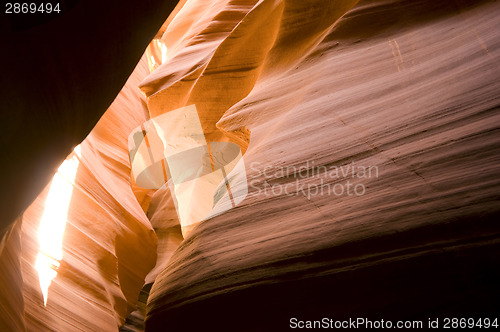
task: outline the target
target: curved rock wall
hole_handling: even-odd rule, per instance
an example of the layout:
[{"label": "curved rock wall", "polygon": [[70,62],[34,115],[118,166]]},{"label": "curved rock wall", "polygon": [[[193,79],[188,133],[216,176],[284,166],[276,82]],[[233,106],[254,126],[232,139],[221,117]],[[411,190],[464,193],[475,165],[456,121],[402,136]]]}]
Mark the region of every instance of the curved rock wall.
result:
[{"label": "curved rock wall", "polygon": [[85,0],[81,1],[61,1],[59,13],[3,13],[0,17],[0,35],[5,46],[0,55],[0,61],[4,66],[0,80],[0,97],[3,102],[1,113],[6,125],[0,134],[0,143],[2,147],[2,168],[0,174],[0,238],[5,231],[33,201],[47,184],[58,166],[77,144],[85,138],[120,91],[137,64],[147,46],[176,4],[175,0],[131,0],[126,2],[116,1]]},{"label": "curved rock wall", "polygon": [[202,1],[189,1],[171,23],[163,38],[170,47],[168,61],[142,83],[153,115],[192,103],[201,106],[200,118],[206,113],[207,129],[214,126],[234,140],[245,136],[250,141],[244,157],[250,190],[242,205],[199,224],[186,238],[156,279],[150,294],[146,326],[149,330],[212,328],[235,331],[287,329],[290,317],[317,319],[333,316],[340,317],[425,318],[442,314],[469,315],[492,314],[498,303],[499,229],[495,219],[499,213],[499,81],[500,40],[496,29],[500,7],[496,2],[372,1],[308,2],[286,1],[223,1],[210,8]]},{"label": "curved rock wall", "polygon": [[0,252],[0,266],[3,266],[0,270],[0,283],[2,286],[0,289],[0,306],[1,310],[0,323],[1,330],[10,331],[22,331],[25,329],[24,318],[24,304],[22,288],[22,277],[20,256],[21,250],[21,223],[18,219],[5,236],[4,248]]},{"label": "curved rock wall", "polygon": [[[453,317],[493,317],[500,306],[499,177],[500,40],[497,30],[500,8],[496,1],[461,1],[399,0],[355,1],[233,0],[215,1],[183,0],[160,30],[167,49],[165,61],[151,74],[144,56],[114,102],[82,145],[68,211],[61,259],[49,257],[58,273],[48,290],[48,302],[44,305],[36,265],[39,223],[47,209],[51,183],[7,231],[0,246],[0,326],[2,330],[57,331],[90,330],[95,331],[140,328],[143,307],[129,317],[133,324],[122,326],[126,318],[149,293],[145,330],[182,330],[279,331],[289,328],[289,318],[305,319],[364,317],[376,319],[426,319],[446,315]],[[240,205],[192,227],[184,240],[172,196],[166,187],[155,191],[139,188],[131,175],[127,144],[129,133],[149,119],[194,103],[207,141],[231,141],[242,149],[249,192]],[[52,128],[51,142],[66,135],[72,139],[49,146],[54,151],[37,177],[41,182],[20,186],[10,199],[0,200],[4,207],[16,200],[11,211],[3,211],[2,225],[7,225],[29,199],[18,197],[26,188],[40,188],[51,164],[80,137],[98,112],[82,116],[83,102],[74,113],[65,113],[71,125],[38,128],[46,136]],[[28,169],[21,167],[3,189],[5,194]],[[35,153],[31,158],[34,168],[40,161]],[[104,105],[104,97],[96,94],[98,104]]]},{"label": "curved rock wall", "polygon": [[[8,306],[21,322],[13,319],[13,323],[24,325],[28,331],[112,331],[118,329],[135,306],[146,275],[155,266],[157,238],[143,209],[148,203],[148,192],[131,186],[127,138],[133,129],[148,119],[148,114],[144,99],[136,86],[149,73],[147,61],[144,56],[122,91],[91,133],[81,144],[81,153],[75,179],[71,181],[72,191],[63,195],[71,195],[64,232],[62,254],[57,275],[48,289],[48,301],[45,307],[39,283],[39,273],[36,269],[36,261],[39,248],[39,235],[40,224],[49,205],[50,183],[24,213],[16,225],[22,225],[21,234],[17,226],[10,236],[6,251],[2,252],[2,260],[7,259],[11,262],[20,261],[17,278],[10,278],[1,283],[13,292],[22,294],[24,301],[16,301],[16,296],[8,295]],[[57,233],[55,216],[49,215],[49,224],[53,222],[53,233]],[[62,200],[62,196],[55,196],[56,200]]]}]

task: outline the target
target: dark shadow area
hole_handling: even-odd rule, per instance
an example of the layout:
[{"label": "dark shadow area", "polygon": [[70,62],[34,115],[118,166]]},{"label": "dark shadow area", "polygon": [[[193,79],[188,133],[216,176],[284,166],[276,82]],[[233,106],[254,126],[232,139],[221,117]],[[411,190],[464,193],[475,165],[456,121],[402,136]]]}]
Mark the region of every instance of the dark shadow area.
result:
[{"label": "dark shadow area", "polygon": [[2,154],[0,204],[0,235],[31,202],[48,182],[58,166],[75,145],[83,140],[112,102],[137,64],[145,49],[177,3],[173,0],[109,1],[82,0],[62,2],[60,14],[6,14],[3,8],[0,17],[1,38],[3,46],[1,54],[2,74],[0,78],[0,97],[2,101],[2,122],[4,126],[0,134],[0,147]]},{"label": "dark shadow area", "polygon": [[375,320],[421,320],[425,328],[429,318],[497,318],[500,302],[500,244],[497,239],[500,233],[499,214],[491,215],[466,218],[445,224],[419,228],[400,234],[369,239],[313,253],[304,253],[303,257],[279,262],[291,266],[319,266],[318,270],[310,269],[275,277],[275,266],[264,266],[261,271],[254,271],[262,276],[258,284],[251,285],[241,290],[227,290],[226,294],[200,299],[176,308],[163,307],[147,317],[146,326],[147,331],[182,331],[208,330],[227,331],[290,331],[290,319],[295,317],[299,320],[320,320],[325,317],[337,320],[364,318]]}]

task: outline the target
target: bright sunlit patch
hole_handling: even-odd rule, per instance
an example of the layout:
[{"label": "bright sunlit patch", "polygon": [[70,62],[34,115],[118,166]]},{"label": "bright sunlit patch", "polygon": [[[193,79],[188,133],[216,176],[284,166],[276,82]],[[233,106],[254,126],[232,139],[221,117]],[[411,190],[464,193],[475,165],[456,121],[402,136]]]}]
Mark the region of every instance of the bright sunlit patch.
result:
[{"label": "bright sunlit patch", "polygon": [[158,43],[161,50],[161,63],[164,64],[167,58],[167,48],[165,44],[159,40],[158,39]]},{"label": "bright sunlit patch", "polygon": [[146,50],[147,57],[150,71],[151,73],[155,69],[167,61],[167,48],[165,44],[159,39],[153,39]]},{"label": "bright sunlit patch", "polygon": [[78,145],[70,156],[63,162],[54,176],[50,186],[49,192],[45,204],[45,208],[40,223],[38,236],[40,245],[35,267],[38,272],[40,285],[44,300],[44,305],[46,305],[48,297],[48,290],[52,280],[56,277],[62,257],[62,245],[64,232],[67,219],[67,214],[72,194],[73,185],[79,163],[80,151],[80,146]]}]

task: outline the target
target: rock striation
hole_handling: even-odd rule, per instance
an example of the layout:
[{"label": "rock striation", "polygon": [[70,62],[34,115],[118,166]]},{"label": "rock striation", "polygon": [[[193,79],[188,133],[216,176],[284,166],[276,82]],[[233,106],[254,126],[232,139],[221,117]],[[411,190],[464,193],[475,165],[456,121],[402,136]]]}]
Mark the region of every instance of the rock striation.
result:
[{"label": "rock striation", "polygon": [[188,1],[171,22],[162,38],[168,47],[167,61],[142,83],[151,113],[156,115],[193,103],[200,111],[209,133],[218,131],[247,149],[244,158],[250,192],[240,206],[201,223],[187,236],[156,279],[150,293],[145,330],[162,330],[166,325],[173,330],[212,328],[235,331],[276,331],[288,329],[290,317],[305,319],[364,317],[392,319],[419,319],[447,315],[457,317],[491,315],[498,306],[499,226],[495,221],[499,213],[499,73],[500,40],[493,26],[498,25],[499,5],[493,2],[373,1],[308,2],[288,1],[222,1],[210,6],[202,1]]},{"label": "rock striation", "polygon": [[[363,318],[370,319],[427,321],[439,317],[495,318],[500,304],[500,194],[500,82],[499,4],[495,1],[365,0],[318,1],[262,0],[180,1],[175,9],[150,0],[143,6],[171,12],[117,97],[87,137],[83,140],[131,66],[132,54],[117,65],[116,77],[104,66],[103,81],[91,88],[82,80],[82,91],[70,84],[66,87],[59,71],[51,71],[55,89],[43,86],[29,105],[14,97],[11,104],[21,110],[2,142],[12,142],[11,134],[30,113],[26,108],[40,100],[55,100],[57,105],[70,105],[71,97],[58,99],[63,91],[74,91],[75,112],[60,108],[52,114],[50,101],[39,105],[48,119],[59,119],[61,124],[33,130],[16,145],[9,146],[6,156],[14,156],[4,174],[15,174],[1,190],[13,197],[1,200],[3,233],[0,251],[0,330],[10,331],[199,331],[288,331],[291,319],[306,320]],[[165,185],[154,189],[141,188],[132,171],[129,138],[150,120],[170,117],[181,108],[196,110],[201,130],[200,141],[237,145],[242,154],[240,167],[231,168],[223,177],[244,185],[246,190],[231,192],[236,206],[185,226],[176,206],[176,194]],[[61,168],[58,174],[71,189],[56,202],[70,201],[66,212],[56,209],[64,218],[61,258],[48,250],[38,236],[52,201],[51,169],[65,156],[77,165],[72,179]],[[36,263],[41,251],[52,273],[57,272],[44,296]],[[23,182],[15,191],[13,183],[39,165],[43,166],[36,183]],[[106,82],[114,84],[90,103],[84,98]],[[137,27],[136,34],[160,26],[159,12],[149,25]],[[196,216],[198,200],[187,200],[182,205]],[[13,172],[23,159],[33,163]],[[33,87],[16,77],[14,85]],[[141,42],[128,43],[139,54]],[[41,141],[27,148],[38,132]],[[54,151],[43,161],[40,152]],[[124,44],[122,32],[115,46]],[[106,57],[97,56],[96,62],[103,64]],[[68,155],[78,141],[81,147]],[[202,190],[192,197],[203,198]]]}]

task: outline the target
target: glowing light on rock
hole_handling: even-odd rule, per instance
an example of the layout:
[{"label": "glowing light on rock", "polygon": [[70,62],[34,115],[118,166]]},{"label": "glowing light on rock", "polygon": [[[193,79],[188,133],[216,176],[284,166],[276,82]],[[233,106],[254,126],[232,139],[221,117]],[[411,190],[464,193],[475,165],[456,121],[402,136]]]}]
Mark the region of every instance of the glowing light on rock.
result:
[{"label": "glowing light on rock", "polygon": [[167,48],[165,44],[159,40],[158,39],[158,43],[161,50],[161,63],[164,64],[167,58]]},{"label": "glowing light on rock", "polygon": [[174,202],[181,226],[181,231],[185,237],[194,225],[206,219],[223,213],[241,203],[248,193],[248,187],[244,162],[240,147],[233,142],[207,142],[202,127],[195,104],[156,116],[135,129],[129,136],[129,153],[132,171],[136,184],[142,188],[158,189],[167,184],[173,194]]},{"label": "glowing light on rock", "polygon": [[49,287],[52,281],[57,275],[63,252],[63,237],[67,220],[67,215],[74,185],[74,181],[79,163],[79,159],[81,155],[79,144],[70,155],[61,165],[53,178],[45,204],[45,208],[41,219],[38,234],[39,244],[40,244],[35,266],[39,276],[39,281],[45,305],[47,304],[48,294]]},{"label": "glowing light on rock", "polygon": [[146,51],[150,72],[162,65],[167,59],[167,48],[165,44],[159,39],[154,39],[149,45]]}]

